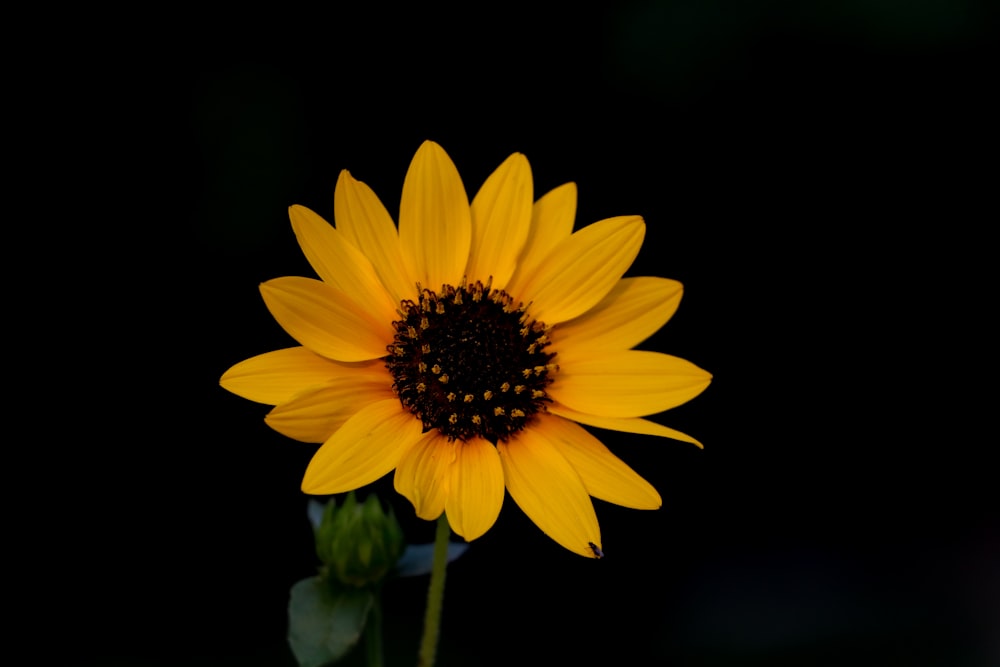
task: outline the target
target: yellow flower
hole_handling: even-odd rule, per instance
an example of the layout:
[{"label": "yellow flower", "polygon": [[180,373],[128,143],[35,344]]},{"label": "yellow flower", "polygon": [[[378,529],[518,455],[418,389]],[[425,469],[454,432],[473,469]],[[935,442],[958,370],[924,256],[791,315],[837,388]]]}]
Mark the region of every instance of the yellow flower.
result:
[{"label": "yellow flower", "polygon": [[290,218],[300,246],[320,279],[281,277],[261,284],[263,299],[278,323],[301,345],[256,356],[233,366],[222,376],[221,386],[247,399],[275,406],[265,418],[270,427],[294,439],[322,444],[308,465],[301,488],[309,494],[335,494],[362,487],[395,470],[394,488],[412,502],[419,517],[432,521],[445,512],[453,531],[471,541],[494,525],[506,491],[541,530],[567,549],[587,557],[601,557],[601,538],[591,496],[634,509],[656,509],[662,504],[658,492],[580,425],[678,439],[701,446],[692,437],[642,418],[680,405],[706,389],[712,376],[688,361],[664,354],[631,349],[661,327],[675,312],[683,292],[679,282],[658,277],[622,277],[640,250],[645,224],[639,216],[610,217],[573,232],[577,190],[572,182],[554,189],[534,203],[531,171],[526,157],[513,153],[488,178],[470,204],[454,163],[440,146],[428,140],[418,149],[404,178],[398,228],[372,190],[343,170],[333,195],[336,229],[308,208],[291,206]]}]

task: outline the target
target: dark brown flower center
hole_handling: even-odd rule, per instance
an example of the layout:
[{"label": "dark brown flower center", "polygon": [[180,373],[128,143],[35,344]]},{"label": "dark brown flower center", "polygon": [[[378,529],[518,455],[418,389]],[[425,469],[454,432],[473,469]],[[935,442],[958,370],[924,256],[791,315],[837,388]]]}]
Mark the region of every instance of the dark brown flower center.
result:
[{"label": "dark brown flower center", "polygon": [[457,287],[443,285],[439,293],[423,288],[417,302],[406,300],[400,304],[401,319],[393,323],[396,332],[384,363],[394,378],[393,387],[403,405],[421,421],[425,431],[436,428],[451,440],[464,440],[478,436],[493,442],[504,441],[523,428],[550,400],[545,391],[557,366],[550,362],[555,355],[544,350],[549,344],[546,325],[528,318],[524,304],[516,304],[503,290],[490,290],[490,281],[468,285],[464,282]]}]

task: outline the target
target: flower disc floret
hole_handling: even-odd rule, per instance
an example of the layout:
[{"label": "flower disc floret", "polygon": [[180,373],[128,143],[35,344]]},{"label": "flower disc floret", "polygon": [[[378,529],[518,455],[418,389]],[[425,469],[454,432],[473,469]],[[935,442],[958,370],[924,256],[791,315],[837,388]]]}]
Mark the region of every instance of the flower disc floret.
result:
[{"label": "flower disc floret", "polygon": [[394,322],[395,335],[385,362],[393,378],[393,389],[404,406],[421,421],[425,432],[436,429],[450,440],[464,441],[479,436],[493,443],[506,441],[525,426],[550,401],[546,390],[557,367],[551,361],[555,354],[545,351],[549,344],[548,329],[543,323],[531,320],[523,304],[517,303],[504,291],[490,288],[490,280],[484,285],[480,280],[469,286],[464,282],[457,287],[443,285],[439,293],[422,288],[418,301],[402,301],[400,311],[402,318]]}]

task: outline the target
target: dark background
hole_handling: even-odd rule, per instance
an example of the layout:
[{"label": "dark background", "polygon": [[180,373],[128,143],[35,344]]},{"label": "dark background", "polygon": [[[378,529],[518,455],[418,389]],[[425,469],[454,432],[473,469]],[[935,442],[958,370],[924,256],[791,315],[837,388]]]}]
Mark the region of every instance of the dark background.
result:
[{"label": "dark background", "polygon": [[[645,347],[686,357],[714,374],[713,385],[695,401],[654,419],[699,437],[706,449],[659,439],[601,432],[602,440],[660,490],[665,506],[655,513],[627,510],[596,501],[607,558],[591,562],[568,553],[537,530],[508,497],[498,523],[449,569],[439,664],[886,665],[991,665],[1000,659],[1000,572],[994,486],[986,455],[997,439],[975,423],[990,407],[986,324],[996,298],[976,293],[989,277],[986,226],[995,186],[994,114],[987,107],[996,72],[988,67],[991,16],[976,2],[729,3],[630,2],[599,10],[504,7],[496,16],[428,9],[211,16],[162,16],[95,48],[95,65],[68,65],[69,83],[87,82],[88,95],[70,95],[87,149],[70,180],[85,182],[94,202],[67,227],[60,246],[68,259],[54,267],[70,317],[47,350],[68,367],[67,405],[47,404],[43,433],[57,425],[56,478],[43,480],[57,504],[57,546],[49,549],[61,623],[54,646],[88,665],[293,665],[284,640],[288,588],[316,567],[299,480],[315,447],[285,439],[262,423],[266,409],[219,389],[218,376],[239,360],[292,343],[263,307],[256,285],[275,276],[311,274],[286,219],[289,204],[304,204],[332,220],[333,187],[342,168],[372,186],[395,217],[406,166],[423,139],[437,140],[454,159],[470,195],[507,155],[520,150],[531,161],[537,196],[571,179],[579,185],[578,227],[612,215],[639,214],[647,220],[646,242],[630,274],[671,276],[687,287],[680,311]],[[392,582],[385,591],[390,665],[414,663],[427,579]],[[431,542],[433,525],[417,520],[387,478],[373,487],[394,508],[413,542]],[[113,145],[115,169],[87,167]]]}]

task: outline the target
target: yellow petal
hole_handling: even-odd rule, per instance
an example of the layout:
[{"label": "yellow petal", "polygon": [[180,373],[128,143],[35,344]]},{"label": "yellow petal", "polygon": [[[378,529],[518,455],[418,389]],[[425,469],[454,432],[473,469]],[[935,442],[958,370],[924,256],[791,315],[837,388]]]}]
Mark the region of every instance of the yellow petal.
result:
[{"label": "yellow petal", "polygon": [[427,520],[437,519],[444,510],[449,488],[449,470],[455,459],[456,443],[450,442],[435,429],[434,429],[406,451],[400,460],[394,476],[394,486],[397,492],[411,501],[418,517]]},{"label": "yellow petal", "polygon": [[673,356],[647,351],[628,350],[608,353],[590,360],[575,360],[571,363],[562,364],[557,356],[560,369],[548,392],[553,399],[574,410],[604,417],[639,417],[664,411],[682,404],[701,393],[711,381],[711,375],[688,361]]},{"label": "yellow petal", "polygon": [[356,369],[323,385],[312,387],[301,392],[289,400],[278,404],[265,418],[265,422],[275,430],[291,438],[305,442],[320,443],[325,441],[351,417],[369,404],[394,397],[391,388],[391,378],[380,360],[369,366]]},{"label": "yellow petal", "polygon": [[309,463],[302,484],[302,491],[315,495],[326,495],[350,491],[374,482],[396,467],[403,453],[422,438],[422,423],[401,407],[398,399],[394,398],[370,404],[354,415],[321,446]]},{"label": "yellow petal", "polygon": [[578,474],[559,451],[545,432],[544,422],[539,422],[537,427],[525,429],[516,438],[497,446],[503,468],[507,488],[515,502],[540,529],[562,546],[580,555],[592,558],[596,557],[588,544],[601,545],[599,525],[591,500]]},{"label": "yellow petal", "polygon": [[533,187],[530,166],[524,155],[515,153],[502,163],[489,177],[473,199],[471,206],[472,238],[469,261],[465,272],[470,280],[481,280],[485,282],[490,275],[493,279],[493,286],[502,289],[512,276],[529,231],[532,214]]},{"label": "yellow petal", "polygon": [[602,301],[579,317],[555,326],[550,335],[553,342],[552,349],[558,350],[561,360],[593,358],[609,350],[631,349],[661,328],[675,312],[680,302],[683,290],[681,283],[669,279],[654,277],[636,277],[621,279]]},{"label": "yellow petal", "polygon": [[229,391],[249,400],[270,405],[276,405],[288,400],[297,393],[308,387],[323,384],[351,370],[351,365],[331,361],[316,354],[303,347],[293,347],[258,355],[235,365],[225,372],[220,381],[221,386]]},{"label": "yellow petal", "polygon": [[416,298],[415,281],[401,251],[397,229],[390,215],[373,191],[364,183],[353,178],[345,169],[339,176],[334,193],[334,214],[337,229],[370,260],[378,276],[397,304],[402,300]]},{"label": "yellow petal", "polygon": [[335,229],[319,215],[304,206],[292,206],[289,210],[290,219],[300,246],[311,265],[324,282],[346,294],[352,301],[380,321],[392,322],[395,318],[398,300],[394,300],[386,290],[370,262],[363,253],[348,241],[344,234]]},{"label": "yellow petal", "polygon": [[623,432],[663,437],[691,443],[702,449],[703,445],[696,439],[679,431],[646,419],[632,418],[602,417],[579,412],[566,407],[556,402],[554,402],[547,407],[550,413],[584,424],[604,429],[613,430]]},{"label": "yellow petal", "polygon": [[576,213],[577,199],[577,184],[570,182],[551,190],[534,203],[532,211],[532,218],[524,248],[508,290],[509,294],[520,294],[524,286],[540,264],[558,244],[571,236]]},{"label": "yellow petal", "polygon": [[596,438],[579,425],[559,417],[543,416],[545,432],[559,451],[577,472],[589,495],[618,505],[636,509],[657,509],[663,504],[656,489],[611,452]]},{"label": "yellow petal", "polygon": [[504,474],[496,448],[487,441],[479,439],[472,439],[458,445],[456,449],[457,457],[450,470],[450,480],[446,504],[446,513],[450,524],[455,533],[470,541],[480,537],[492,527],[498,517],[504,497]]},{"label": "yellow petal", "polygon": [[608,294],[631,264],[641,247],[645,226],[639,216],[622,216],[597,222],[578,231],[558,245],[538,268],[517,298],[533,304],[529,311],[532,317],[551,325],[566,321],[582,314],[597,304]]},{"label": "yellow petal", "polygon": [[349,362],[369,360],[385,356],[387,344],[393,340],[391,322],[378,322],[361,310],[342,292],[318,280],[293,276],[274,279],[260,285],[260,289],[268,309],[281,326],[298,342],[312,351],[330,359]]},{"label": "yellow petal", "polygon": [[414,156],[405,178],[401,198],[399,226],[399,236],[403,253],[408,258],[407,263],[415,272],[415,277],[425,289],[440,290],[442,284],[458,285],[463,275],[468,259],[471,240],[471,224],[468,198],[458,172],[450,158],[438,144],[425,140]]}]

